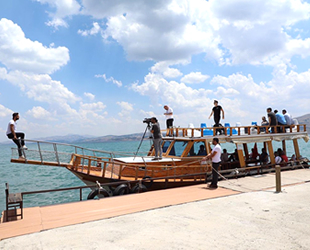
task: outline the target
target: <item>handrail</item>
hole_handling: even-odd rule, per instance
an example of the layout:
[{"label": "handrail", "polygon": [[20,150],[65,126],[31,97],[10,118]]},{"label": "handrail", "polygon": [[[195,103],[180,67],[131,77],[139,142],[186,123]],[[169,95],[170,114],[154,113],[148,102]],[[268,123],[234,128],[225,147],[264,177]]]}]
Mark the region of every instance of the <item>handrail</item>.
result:
[{"label": "handrail", "polygon": [[[180,132],[182,132],[182,136],[185,137],[197,137],[199,136],[195,136],[195,131],[200,132],[200,137],[214,136],[220,131],[224,131],[224,135],[228,136],[237,135],[239,136],[243,134],[241,134],[241,128],[245,131],[244,135],[251,135],[251,129],[255,129],[257,130],[256,134],[260,134],[263,133],[268,134],[272,133],[268,130],[273,128],[276,132],[278,128],[284,130],[289,129],[288,133],[293,133],[293,130],[296,126],[296,132],[306,132],[306,124],[298,124],[296,125],[281,125],[269,126],[271,125],[263,126],[258,125],[240,126],[219,127],[215,127],[193,128],[181,128],[179,127],[171,128],[161,131],[169,131],[169,134],[171,134],[175,137],[180,137]],[[206,135],[204,135],[204,131],[212,131],[212,134]],[[188,132],[188,130],[192,131],[190,132],[191,136],[188,136],[187,130]],[[233,130],[236,130],[237,134],[233,134]],[[227,132],[229,129],[229,133]],[[175,130],[175,134],[174,136],[174,132]]]}]

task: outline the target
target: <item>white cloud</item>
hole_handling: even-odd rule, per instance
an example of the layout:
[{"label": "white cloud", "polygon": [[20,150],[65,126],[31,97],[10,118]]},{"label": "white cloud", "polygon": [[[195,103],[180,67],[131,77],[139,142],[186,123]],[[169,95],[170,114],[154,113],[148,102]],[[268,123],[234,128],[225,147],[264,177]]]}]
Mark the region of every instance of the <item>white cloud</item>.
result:
[{"label": "white cloud", "polygon": [[191,72],[191,73],[184,76],[181,80],[181,82],[187,83],[190,84],[201,83],[208,79],[210,77],[207,75],[202,75],[201,72]]},{"label": "white cloud", "polygon": [[85,96],[91,100],[94,100],[95,99],[95,95],[94,95],[90,93],[85,92],[84,95]]},{"label": "white cloud", "polygon": [[154,73],[161,74],[166,78],[175,78],[179,77],[183,75],[180,71],[180,70],[174,68],[170,68],[169,66],[169,62],[159,62],[152,66],[151,68],[151,72]]},{"label": "white cloud", "polygon": [[267,0],[257,0],[251,1],[241,0],[235,1],[225,0],[220,2],[212,0],[211,2],[211,9],[217,19],[220,20],[218,32],[221,38],[222,45],[226,48],[229,53],[227,53],[228,61],[233,64],[242,64],[246,63],[257,64],[265,64],[276,65],[284,60],[287,64],[294,54],[301,55],[305,52],[308,54],[305,49],[301,51],[295,51],[289,50],[290,44],[293,38],[286,31],[299,21],[308,20],[310,16],[310,4],[303,1],[295,0],[275,0],[271,1]]},{"label": "white cloud", "polygon": [[[214,1],[194,0],[190,1],[184,0],[155,1],[148,1],[138,0],[134,3],[126,1],[107,1],[83,0],[84,14],[91,15],[96,18],[106,20],[106,28],[102,30],[103,38],[107,40],[112,39],[118,42],[125,50],[129,60],[140,60],[169,61],[170,65],[185,61],[190,62],[192,56],[196,54],[205,53],[208,60],[216,61],[220,64],[242,64],[246,63],[257,64],[276,65],[284,60],[288,64],[293,55],[309,56],[308,41],[300,39],[297,33],[296,38],[287,32],[298,22],[310,19],[310,4],[300,0],[256,0],[250,1],[244,0],[232,1],[234,0]],[[176,72],[167,73],[166,77],[173,76]]]},{"label": "white cloud", "polygon": [[50,12],[49,14],[51,18],[51,20],[47,22],[47,26],[52,26],[56,28],[60,26],[67,27],[68,27],[68,25],[64,18],[71,17],[72,15],[76,15],[79,14],[81,6],[80,5],[77,0],[36,0],[36,1],[41,3],[42,4],[47,4],[49,5],[56,10],[54,13]]},{"label": "white cloud", "polygon": [[78,34],[81,34],[83,36],[93,35],[98,34],[101,30],[101,29],[98,23],[97,22],[93,22],[93,27],[89,30],[84,30],[84,31],[79,29],[78,32]]},{"label": "white cloud", "polygon": [[6,117],[12,115],[13,111],[11,109],[7,108],[4,106],[0,104],[0,117]]},{"label": "white cloud", "polygon": [[35,106],[30,110],[26,112],[26,114],[36,119],[46,120],[47,121],[56,120],[53,116],[55,115],[51,113],[42,107],[38,106]]},{"label": "white cloud", "polygon": [[40,42],[36,41],[32,41],[26,38],[24,33],[21,28],[10,20],[3,18],[0,21],[0,62],[5,65],[8,69],[13,70],[17,70],[34,73],[50,73],[54,72],[59,69],[63,66],[67,64],[69,60],[69,50],[65,47],[60,47],[54,48],[53,46],[49,47],[43,46]]},{"label": "white cloud", "polygon": [[[81,99],[66,88],[61,82],[50,79],[52,78],[48,75],[43,75],[29,74],[17,71],[12,71],[8,73],[4,73],[0,74],[0,78],[4,79],[8,81],[12,84],[19,87],[26,95],[27,97],[32,99],[38,101],[51,104],[60,105],[60,106],[68,102],[73,103]],[[7,72],[2,70],[1,72]]]},{"label": "white cloud", "polygon": [[111,82],[119,87],[123,86],[122,85],[122,82],[120,81],[115,80],[113,77],[107,78],[105,74],[101,75],[95,75],[96,78],[102,78],[106,81],[105,82],[109,83],[107,82]]},{"label": "white cloud", "polygon": [[131,113],[130,112],[134,111],[133,110],[133,104],[127,102],[121,101],[122,102],[117,102],[117,106],[118,104],[121,108],[121,112],[117,113],[122,117],[127,116]]}]

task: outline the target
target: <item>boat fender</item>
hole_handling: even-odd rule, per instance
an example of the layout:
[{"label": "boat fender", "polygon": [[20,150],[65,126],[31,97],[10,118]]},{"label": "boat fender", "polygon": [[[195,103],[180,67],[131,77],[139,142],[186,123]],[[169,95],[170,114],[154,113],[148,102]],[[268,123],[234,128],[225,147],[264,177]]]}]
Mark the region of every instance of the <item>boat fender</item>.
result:
[{"label": "boat fender", "polygon": [[141,183],[137,183],[131,190],[131,193],[139,193],[146,192],[147,190],[146,186]]},{"label": "boat fender", "polygon": [[87,200],[92,199],[93,199],[97,196],[100,195],[104,197],[109,197],[110,195],[108,191],[104,188],[101,187],[100,189],[97,188],[91,191],[88,196],[87,199]]},{"label": "boat fender", "polygon": [[144,179],[142,180],[146,180],[148,181],[144,181],[143,183],[148,189],[151,188],[152,184],[153,184],[153,180],[147,180],[147,179],[151,179],[151,177],[150,176],[146,176],[142,178]]},{"label": "boat fender", "polygon": [[118,186],[117,186],[113,192],[114,196],[128,194],[129,192],[129,188],[126,184],[122,184]]}]

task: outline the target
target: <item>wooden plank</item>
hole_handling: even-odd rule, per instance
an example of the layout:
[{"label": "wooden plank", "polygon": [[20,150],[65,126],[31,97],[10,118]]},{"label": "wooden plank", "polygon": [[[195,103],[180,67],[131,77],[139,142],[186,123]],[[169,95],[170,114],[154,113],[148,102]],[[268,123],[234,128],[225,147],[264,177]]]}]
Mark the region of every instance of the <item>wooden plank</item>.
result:
[{"label": "wooden plank", "polygon": [[236,146],[237,146],[237,149],[239,161],[240,167],[245,167],[246,165],[242,149],[238,147],[238,143]]},{"label": "wooden plank", "polygon": [[272,141],[269,141],[267,142],[269,155],[270,159],[270,162],[273,164],[275,164],[275,159],[272,143]]},{"label": "wooden plank", "polygon": [[297,139],[293,139],[294,148],[295,152],[296,159],[299,159],[300,157],[300,153],[299,149],[298,140]]}]

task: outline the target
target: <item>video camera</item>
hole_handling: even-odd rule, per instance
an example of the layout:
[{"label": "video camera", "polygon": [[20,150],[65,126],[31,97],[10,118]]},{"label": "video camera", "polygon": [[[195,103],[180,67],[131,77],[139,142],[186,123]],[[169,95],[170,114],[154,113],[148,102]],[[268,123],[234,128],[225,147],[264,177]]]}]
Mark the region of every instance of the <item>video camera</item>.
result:
[{"label": "video camera", "polygon": [[151,122],[151,118],[144,118],[143,123],[147,123],[149,125]]}]

